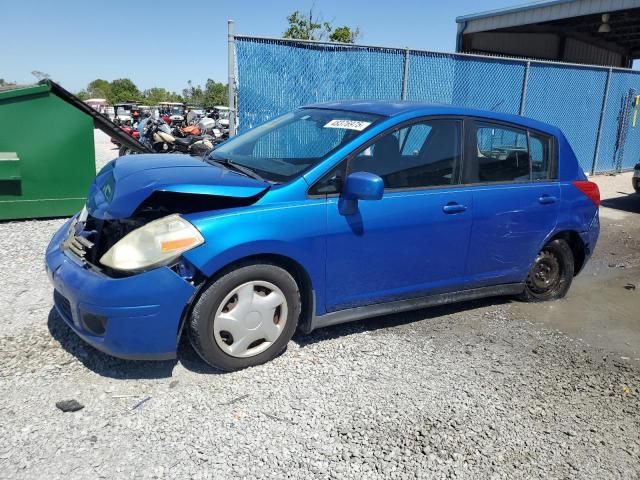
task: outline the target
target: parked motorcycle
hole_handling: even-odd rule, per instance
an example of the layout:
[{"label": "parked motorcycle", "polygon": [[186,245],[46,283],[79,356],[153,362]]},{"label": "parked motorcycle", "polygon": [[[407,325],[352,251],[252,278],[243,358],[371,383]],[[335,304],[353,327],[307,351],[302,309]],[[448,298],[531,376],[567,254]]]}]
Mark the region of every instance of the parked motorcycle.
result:
[{"label": "parked motorcycle", "polygon": [[193,135],[181,138],[173,135],[170,127],[161,119],[149,118],[140,122],[139,128],[140,136],[140,141],[153,151],[160,153],[181,152],[196,156],[203,156],[211,150],[216,142],[215,138],[209,135]]},{"label": "parked motorcycle", "polygon": [[213,137],[216,144],[226,139],[217,124],[213,119],[206,117],[200,117],[197,123],[183,127],[179,126],[173,127],[172,134],[176,137],[182,138],[190,136],[196,136],[207,135]]},{"label": "parked motorcycle", "polygon": [[[120,127],[120,129],[137,140],[140,138],[140,133],[134,127],[128,126],[123,126],[125,127]],[[121,148],[121,144],[117,141],[117,139],[112,137],[111,139],[110,139],[112,143]]]}]

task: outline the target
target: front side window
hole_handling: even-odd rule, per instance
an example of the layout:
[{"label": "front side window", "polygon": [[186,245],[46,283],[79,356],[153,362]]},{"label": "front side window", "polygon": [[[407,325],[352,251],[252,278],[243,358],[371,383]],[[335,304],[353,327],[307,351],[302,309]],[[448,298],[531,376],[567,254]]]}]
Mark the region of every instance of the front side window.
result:
[{"label": "front side window", "polygon": [[374,173],[384,180],[385,188],[395,189],[402,188],[415,188],[456,184],[456,173],[461,157],[461,122],[456,120],[429,120],[412,124],[385,135],[353,158],[349,166],[349,172],[364,171]]},{"label": "front side window", "polygon": [[382,117],[377,115],[326,109],[313,109],[309,108],[293,111],[259,126],[222,144],[211,153],[212,160],[230,160],[235,163],[251,169],[268,180],[278,182],[285,182],[295,177],[324,160],[335,150],[360,135]]},{"label": "front side window", "polygon": [[471,182],[507,182],[528,181],[530,173],[530,157],[526,131],[498,126],[480,125],[476,130],[476,149],[475,162],[471,161]]}]

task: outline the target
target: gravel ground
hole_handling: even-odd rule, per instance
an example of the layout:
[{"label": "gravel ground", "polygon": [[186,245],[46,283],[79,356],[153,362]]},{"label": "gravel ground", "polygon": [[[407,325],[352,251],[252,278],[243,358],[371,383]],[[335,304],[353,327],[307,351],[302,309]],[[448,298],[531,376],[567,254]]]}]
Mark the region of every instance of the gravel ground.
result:
[{"label": "gravel ground", "polygon": [[[184,341],[177,362],[128,362],[106,356],[80,342],[51,309],[51,292],[42,265],[43,250],[61,220],[0,222],[1,272],[0,306],[0,478],[216,478],[626,478],[640,478],[640,366],[620,354],[615,345],[605,350],[563,333],[562,322],[551,328],[540,322],[535,310],[504,299],[471,302],[337,326],[294,338],[285,354],[267,365],[225,375],[206,367]],[[609,263],[612,251],[622,251],[629,262],[640,257],[640,247],[619,230],[640,235],[640,217],[634,214],[629,222],[603,218],[603,236],[594,261]],[[54,403],[74,398],[85,407],[75,413],[62,413]],[[97,135],[98,162],[107,161],[114,151]],[[609,279],[606,268],[575,283]],[[587,310],[590,299],[571,297],[561,302],[581,302]],[[638,295],[622,308],[638,308]]]}]

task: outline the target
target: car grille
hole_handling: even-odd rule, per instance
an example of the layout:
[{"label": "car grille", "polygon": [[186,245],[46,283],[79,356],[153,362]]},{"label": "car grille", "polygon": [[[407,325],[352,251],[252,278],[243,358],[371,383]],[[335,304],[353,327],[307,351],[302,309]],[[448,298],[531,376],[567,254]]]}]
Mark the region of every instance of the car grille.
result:
[{"label": "car grille", "polygon": [[95,242],[91,240],[95,237],[97,232],[86,229],[86,223],[80,222],[76,219],[70,226],[67,238],[62,242],[62,248],[74,254],[79,259],[84,262],[95,263],[95,256],[94,252]]},{"label": "car grille", "polygon": [[94,243],[90,241],[87,237],[83,236],[82,232],[70,234],[65,242],[65,246],[79,258],[85,260],[88,252],[94,247]]},{"label": "car grille", "polygon": [[54,302],[56,306],[62,315],[68,320],[73,321],[72,309],[70,303],[67,298],[66,298],[58,291],[54,289]]}]

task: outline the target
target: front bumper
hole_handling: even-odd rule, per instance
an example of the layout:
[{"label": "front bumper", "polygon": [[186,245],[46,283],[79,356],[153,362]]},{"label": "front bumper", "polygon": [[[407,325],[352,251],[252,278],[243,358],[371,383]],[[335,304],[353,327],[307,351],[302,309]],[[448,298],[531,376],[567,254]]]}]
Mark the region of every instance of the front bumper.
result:
[{"label": "front bumper", "polygon": [[[68,231],[69,221],[54,236],[46,252],[46,267],[48,276],[55,289],[54,302],[59,314],[78,336],[97,349],[115,357],[130,359],[168,359],[175,358],[181,318],[195,291],[195,287],[167,267],[162,267],[124,278],[111,278],[83,266],[80,260],[59,248]],[[100,318],[105,329],[96,334],[96,329],[89,326],[88,318]]]}]

